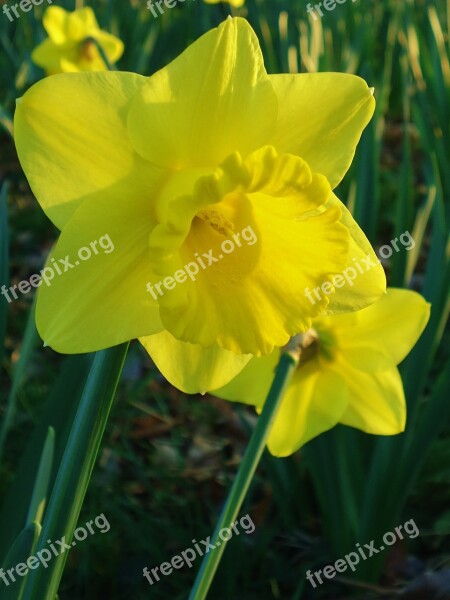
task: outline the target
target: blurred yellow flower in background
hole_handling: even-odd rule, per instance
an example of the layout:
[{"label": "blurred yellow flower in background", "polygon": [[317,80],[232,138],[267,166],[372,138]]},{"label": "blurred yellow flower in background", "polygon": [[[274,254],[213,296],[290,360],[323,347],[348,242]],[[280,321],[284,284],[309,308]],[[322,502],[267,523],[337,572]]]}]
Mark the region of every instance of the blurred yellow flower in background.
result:
[{"label": "blurred yellow flower in background", "polygon": [[245,0],[204,0],[205,3],[210,4],[217,4],[221,2],[227,3],[236,8],[242,7],[245,3]]},{"label": "blurred yellow flower in background", "polygon": [[[357,428],[367,433],[382,435],[392,435],[404,431],[406,415],[406,405],[401,377],[396,366],[405,358],[421,335],[429,319],[430,306],[421,295],[409,290],[388,288],[387,295],[369,307],[357,312],[315,319],[311,330],[303,334],[303,350],[299,366],[283,399],[268,438],[268,447],[271,453],[280,457],[290,455],[310,440],[339,423]],[[224,399],[254,405],[260,413],[272,382],[274,369],[279,360],[280,349],[270,355],[252,359],[240,374],[226,386],[212,393]]]},{"label": "blurred yellow flower in background", "polygon": [[52,6],[46,10],[43,19],[43,25],[49,37],[34,49],[32,56],[33,62],[44,69],[48,75],[64,72],[97,71],[107,70],[107,68],[95,41],[100,45],[106,57],[110,63],[116,62],[123,54],[124,46],[121,40],[111,34],[101,30],[98,24],[92,8],[88,7],[69,12],[60,7]]}]

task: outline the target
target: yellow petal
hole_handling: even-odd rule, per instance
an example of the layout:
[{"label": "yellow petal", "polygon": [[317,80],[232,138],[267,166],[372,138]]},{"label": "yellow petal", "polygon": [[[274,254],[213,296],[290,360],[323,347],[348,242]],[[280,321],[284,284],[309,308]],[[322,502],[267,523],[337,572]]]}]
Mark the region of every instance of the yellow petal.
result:
[{"label": "yellow petal", "polygon": [[318,361],[312,360],[296,371],[292,381],[283,399],[268,438],[268,447],[273,456],[284,457],[293,453],[310,440],[333,427],[338,423],[348,404],[348,394],[344,379],[338,374],[318,368]]},{"label": "yellow petal", "polygon": [[49,38],[47,38],[33,50],[31,56],[34,63],[48,72],[58,73],[62,72],[61,61],[62,54],[59,47]]},{"label": "yellow petal", "polygon": [[103,31],[98,31],[95,35],[95,39],[98,41],[105,53],[108,59],[112,63],[117,62],[121,57],[124,51],[124,45],[122,41],[115,36]]},{"label": "yellow petal", "polygon": [[[327,314],[336,314],[363,309],[377,301],[386,293],[386,277],[383,269],[369,241],[346,207],[333,193],[327,205],[339,207],[342,215],[340,221],[348,230],[350,234],[350,241],[348,257],[344,269],[332,278],[335,290],[335,294],[330,297],[330,302],[326,310]],[[320,289],[314,297],[324,296],[324,290]]]},{"label": "yellow petal", "polygon": [[388,356],[392,364],[399,364],[411,350],[421,335],[428,321],[430,313],[430,304],[419,294],[410,290],[388,288],[387,293],[376,303],[356,313],[331,317],[330,322],[339,338],[339,343],[346,356],[351,352],[357,353],[360,347],[367,346]]},{"label": "yellow petal", "polygon": [[[348,347],[346,337],[351,335],[351,328],[342,333],[340,353],[345,356],[346,361],[350,363],[357,370],[369,372],[385,371],[393,366],[393,362],[391,356],[384,349],[369,347],[370,341],[366,339],[361,340],[361,344],[356,345],[352,347]],[[355,324],[352,329],[359,326]]]},{"label": "yellow petal", "polygon": [[79,42],[97,32],[99,28],[94,12],[91,7],[85,7],[81,9],[69,12],[59,7],[51,6],[46,11],[44,15],[43,22],[45,28],[51,39],[57,44],[61,44],[69,40],[73,42]]},{"label": "yellow petal", "polygon": [[[68,73],[80,73],[81,71],[92,70],[90,69],[83,68],[81,63],[78,59],[78,57],[72,58],[73,57],[68,58],[66,54],[61,56],[60,65],[61,63],[61,72]],[[103,70],[101,67],[97,70]]]},{"label": "yellow petal", "polygon": [[367,433],[382,435],[393,435],[401,432],[405,429],[406,415],[406,405],[401,377],[396,366],[385,371],[370,373],[356,370],[348,363],[341,362],[341,372],[345,379],[349,394],[349,403],[346,411],[339,421],[343,424],[357,428]]},{"label": "yellow petal", "polygon": [[256,407],[262,407],[266,399],[274,378],[275,370],[280,358],[280,350],[276,349],[270,354],[260,357],[254,357],[237,376],[224,386],[211,392],[214,395],[225,400],[239,402],[255,406]]},{"label": "yellow petal", "polygon": [[[36,316],[37,328],[45,344],[62,353],[81,353],[94,351],[115,345],[131,339],[159,332],[163,329],[159,316],[158,306],[146,289],[150,268],[148,237],[153,225],[150,215],[148,200],[152,193],[152,173],[149,169],[146,182],[125,180],[87,199],[65,226],[46,266],[49,282],[48,286],[44,279],[39,289]],[[141,186],[139,191],[134,188],[139,182]],[[58,273],[56,264],[63,273]]]},{"label": "yellow petal", "polygon": [[129,115],[129,131],[136,150],[145,158],[155,163],[179,168],[189,166],[202,167],[211,165],[215,167],[234,151],[238,151],[244,156],[266,143],[274,130],[277,108],[277,100],[265,70],[257,37],[247,22],[240,18],[229,18],[218,27],[205,34],[169,65],[151,77],[133,102]]},{"label": "yellow petal", "polygon": [[57,6],[49,6],[45,12],[43,18],[43,25],[53,43],[60,45],[67,41],[67,35],[66,26],[69,13],[61,7]]},{"label": "yellow petal", "polygon": [[98,23],[93,10],[91,7],[84,7],[69,13],[66,24],[66,30],[69,38],[77,41],[82,40],[91,35],[99,30]]},{"label": "yellow petal", "polygon": [[269,77],[279,100],[277,130],[272,142],[279,152],[294,153],[307,161],[312,170],[326,176],[334,189],[340,182],[351,164],[357,144],[363,131],[373,114],[375,103],[372,92],[364,80],[353,75],[341,73],[312,73],[314,74],[278,75],[270,75]]},{"label": "yellow petal", "polygon": [[150,355],[157,367],[168,381],[177,388],[186,393],[192,394],[199,393],[205,393],[209,390],[225,385],[239,373],[251,359],[251,355],[238,355],[221,349],[217,347],[206,348],[186,342],[180,342],[167,332],[164,331],[155,335],[140,338],[141,343]]},{"label": "yellow petal", "polygon": [[62,228],[86,196],[107,188],[127,178],[132,190],[134,186],[135,172],[148,167],[134,151],[129,142],[124,119],[129,102],[146,78],[129,73],[104,72],[99,73],[62,74],[45,79],[35,85],[18,101],[14,124],[16,145],[20,161],[33,191],[45,212],[58,228]]}]

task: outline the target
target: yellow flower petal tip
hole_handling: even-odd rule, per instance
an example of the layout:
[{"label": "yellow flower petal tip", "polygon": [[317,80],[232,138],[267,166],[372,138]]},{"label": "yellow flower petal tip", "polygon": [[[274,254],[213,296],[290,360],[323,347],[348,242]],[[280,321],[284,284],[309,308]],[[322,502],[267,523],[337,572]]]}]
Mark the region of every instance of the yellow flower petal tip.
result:
[{"label": "yellow flower petal tip", "polygon": [[[15,112],[15,139],[19,158],[35,195],[44,210],[62,232],[46,268],[68,258],[76,262],[78,252],[108,235],[114,244],[114,252],[101,252],[38,289],[37,328],[50,347],[65,353],[93,352],[138,337],[168,378],[187,391],[205,391],[235,376],[249,355],[264,356],[286,343],[293,334],[307,330],[318,315],[361,309],[377,299],[385,290],[384,274],[379,263],[360,284],[341,290],[336,287],[312,305],[304,291],[328,283],[355,259],[374,252],[345,206],[331,192],[348,168],[362,132],[373,112],[374,100],[364,80],[347,74],[267,75],[257,36],[244,18],[230,18],[198,39],[170,64],[150,77],[122,72],[63,73],[40,81],[25,94]],[[81,42],[99,28],[91,9],[70,14],[57,7],[45,16],[49,49]],[[188,350],[186,362],[195,373],[197,384],[186,382],[186,371],[171,364],[167,351],[177,344],[197,346]],[[228,364],[224,379],[219,379],[216,366],[219,355]],[[65,56],[48,67],[51,71],[64,64],[73,70],[74,61]],[[197,364],[202,360],[211,367],[211,378]],[[159,357],[157,339],[163,349]]]},{"label": "yellow flower petal tip", "polygon": [[32,51],[32,61],[45,70],[48,75],[64,72],[99,71],[108,69],[108,63],[114,63],[122,56],[124,49],[123,42],[116,37],[100,29],[92,8],[87,7],[71,12],[56,6],[49,6],[45,12],[43,19],[43,24],[48,37]]},{"label": "yellow flower petal tip", "polygon": [[[393,435],[404,431],[406,419],[406,405],[401,378],[397,366],[411,350],[424,330],[430,316],[430,306],[423,297],[413,291],[390,288],[380,301],[358,312],[314,319],[312,330],[303,336],[301,363],[284,397],[268,439],[268,447],[272,454],[280,457],[290,455],[314,437],[340,423],[357,428],[365,432],[380,435]],[[222,398],[233,401],[243,401],[261,410],[273,377],[273,369],[280,353],[278,349],[269,357],[253,358],[235,379],[214,393]]]},{"label": "yellow flower petal tip", "polygon": [[233,7],[238,8],[244,6],[245,2],[245,0],[204,0],[205,3],[210,4],[218,4],[221,2],[228,4]]}]

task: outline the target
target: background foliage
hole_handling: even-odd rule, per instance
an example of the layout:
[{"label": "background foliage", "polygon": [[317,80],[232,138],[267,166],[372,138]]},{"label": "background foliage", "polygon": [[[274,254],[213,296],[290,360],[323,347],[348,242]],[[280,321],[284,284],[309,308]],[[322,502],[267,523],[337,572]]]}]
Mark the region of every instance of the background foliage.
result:
[{"label": "background foliage", "polygon": [[[396,253],[385,265],[390,285],[412,287],[433,304],[431,320],[419,343],[401,367],[409,408],[407,432],[392,438],[376,438],[341,426],[325,434],[288,459],[275,459],[265,454],[246,506],[257,526],[255,534],[231,540],[210,596],[215,599],[388,598],[448,598],[450,545],[450,434],[449,343],[445,327],[449,303],[448,230],[450,186],[450,129],[449,2],[425,0],[349,0],[318,20],[309,20],[303,0],[247,0],[244,13],[258,34],[269,72],[340,71],[360,74],[376,89],[377,113],[364,134],[352,167],[338,191],[376,248],[409,229],[416,242],[414,250]],[[104,512],[112,526],[109,533],[92,536],[70,554],[59,593],[60,600],[186,598],[199,565],[178,571],[151,588],[142,575],[143,566],[155,567],[211,532],[255,421],[252,411],[209,397],[187,397],[164,382],[138,343],[132,343],[79,524]],[[76,410],[87,401],[82,387],[95,358],[89,356],[63,357],[42,346],[33,323],[33,298],[29,294],[10,304],[0,295],[1,385],[0,466],[0,561],[2,565],[15,540],[33,545],[32,521],[43,522],[38,503],[52,490]],[[30,52],[44,36],[39,6],[12,23],[0,12],[0,284],[22,281],[40,269],[57,234],[33,198],[19,165],[12,140],[12,117],[15,99],[44,74],[30,62]],[[149,75],[168,62],[205,31],[219,23],[231,11],[226,5],[210,6],[196,0],[187,0],[155,19],[140,0],[92,0],[100,25],[124,39],[127,51],[117,67]],[[416,539],[397,543],[391,550],[360,564],[354,576],[330,582],[315,590],[305,581],[305,570],[320,568],[354,550],[355,543],[365,544],[413,517],[422,534]],[[440,574],[427,590],[420,576],[427,570]],[[74,2],[59,0],[58,5],[73,9]]]}]

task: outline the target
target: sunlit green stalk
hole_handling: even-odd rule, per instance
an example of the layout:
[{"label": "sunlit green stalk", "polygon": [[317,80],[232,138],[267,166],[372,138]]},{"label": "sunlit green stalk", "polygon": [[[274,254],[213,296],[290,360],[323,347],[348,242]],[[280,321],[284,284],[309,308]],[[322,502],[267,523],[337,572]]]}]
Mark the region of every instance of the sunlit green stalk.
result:
[{"label": "sunlit green stalk", "polygon": [[269,432],[277,411],[289,382],[297,367],[300,356],[300,351],[296,344],[298,340],[294,339],[289,347],[282,355],[277,367],[273,383],[263,409],[249,443],[235,480],[231,489],[211,540],[211,544],[217,547],[205,556],[188,600],[205,600],[225,548],[226,543],[219,535],[222,529],[230,526],[236,519],[247,493],[264,450]]}]

